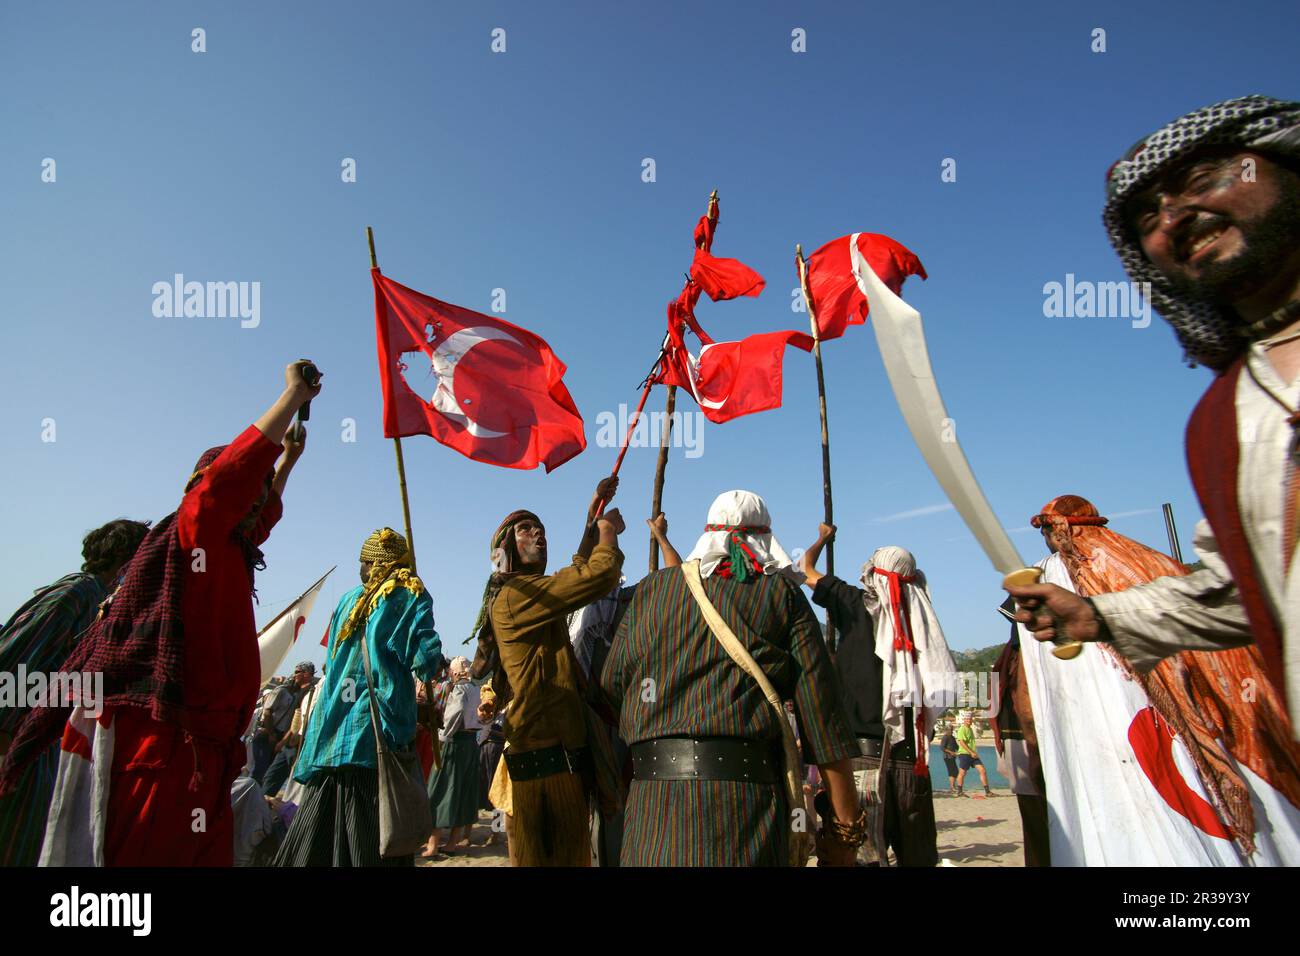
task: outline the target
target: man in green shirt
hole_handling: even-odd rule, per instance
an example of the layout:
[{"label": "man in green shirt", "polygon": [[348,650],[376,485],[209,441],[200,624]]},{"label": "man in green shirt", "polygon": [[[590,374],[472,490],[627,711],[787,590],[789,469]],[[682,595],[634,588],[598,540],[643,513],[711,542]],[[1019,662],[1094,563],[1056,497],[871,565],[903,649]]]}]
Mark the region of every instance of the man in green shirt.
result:
[{"label": "man in green shirt", "polygon": [[986,796],[991,796],[986,770],[979,756],[976,745],[971,715],[965,714],[954,735],[958,746],[958,759],[957,795],[963,795],[964,791],[963,784],[966,773],[972,765],[977,768]]}]

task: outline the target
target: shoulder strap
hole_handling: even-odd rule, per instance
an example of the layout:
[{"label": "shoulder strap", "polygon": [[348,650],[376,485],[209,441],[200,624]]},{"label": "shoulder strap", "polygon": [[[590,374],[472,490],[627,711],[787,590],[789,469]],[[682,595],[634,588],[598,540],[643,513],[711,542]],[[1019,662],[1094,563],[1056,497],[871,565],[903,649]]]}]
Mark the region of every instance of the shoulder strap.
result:
[{"label": "shoulder strap", "polygon": [[[731,658],[757,682],[771,705],[784,713],[783,704],[779,695],[765,674],[710,601],[703,587],[698,559],[681,564],[684,578],[710,629]],[[788,721],[782,716],[782,725],[788,727]]]},{"label": "shoulder strap", "polygon": [[[698,559],[682,563],[681,569],[685,582],[711,631],[733,661],[755,680],[775,712],[782,734],[784,761],[784,773],[789,813],[803,806],[800,778],[801,762],[791,727],[780,696],[766,675],[708,598],[703,586]],[[803,854],[796,834],[792,832],[789,844],[794,865],[803,866]]]},{"label": "shoulder strap", "polygon": [[377,756],[388,752],[382,733],[376,698],[377,688],[369,658],[368,645],[365,632],[366,628],[364,621],[357,632],[360,643],[360,652],[366,676],[369,707],[372,720],[372,725],[376,741]]}]

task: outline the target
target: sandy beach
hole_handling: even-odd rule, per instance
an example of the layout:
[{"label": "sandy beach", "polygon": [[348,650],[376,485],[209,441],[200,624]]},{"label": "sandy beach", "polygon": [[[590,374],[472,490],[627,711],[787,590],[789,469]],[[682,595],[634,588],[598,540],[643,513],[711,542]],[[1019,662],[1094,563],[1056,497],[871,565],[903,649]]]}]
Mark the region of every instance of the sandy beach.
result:
[{"label": "sandy beach", "polygon": [[985,798],[981,790],[977,795],[968,791],[964,797],[949,796],[945,791],[934,797],[940,866],[1010,866],[1019,867],[1024,865],[1023,838],[1017,801],[1011,791],[994,789],[991,797]]}]

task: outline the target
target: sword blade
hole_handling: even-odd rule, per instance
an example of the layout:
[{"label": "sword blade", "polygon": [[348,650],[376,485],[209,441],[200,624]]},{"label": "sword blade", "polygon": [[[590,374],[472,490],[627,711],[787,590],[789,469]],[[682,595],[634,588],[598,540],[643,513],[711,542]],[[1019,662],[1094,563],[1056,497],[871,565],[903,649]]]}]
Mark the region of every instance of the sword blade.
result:
[{"label": "sword blade", "polygon": [[874,331],[891,386],[905,421],[919,449],[949,499],[997,570],[1006,575],[1026,566],[978,484],[957,438],[955,427],[943,403],[928,354],[921,315],[887,287],[873,271],[858,247],[856,235],[849,241],[854,274],[860,289],[867,297],[870,307],[869,319]]}]

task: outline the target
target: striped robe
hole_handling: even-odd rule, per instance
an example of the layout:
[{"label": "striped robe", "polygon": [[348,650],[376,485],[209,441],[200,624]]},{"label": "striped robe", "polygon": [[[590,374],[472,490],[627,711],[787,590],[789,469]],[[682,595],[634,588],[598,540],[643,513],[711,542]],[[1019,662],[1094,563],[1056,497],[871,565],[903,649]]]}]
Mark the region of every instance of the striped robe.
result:
[{"label": "striped robe", "polygon": [[[620,736],[630,744],[666,736],[722,736],[767,741],[780,767],[780,720],[756,683],[733,662],[707,626],[677,567],[655,572],[642,581],[622,621],[599,682],[620,715]],[[627,803],[621,866],[742,866],[786,864],[789,817],[782,786],[730,781],[633,781]],[[740,583],[715,575],[703,579],[708,597],[783,697],[794,701],[804,748],[819,765],[858,756],[858,744],[841,709],[838,682],[813,611],[799,588],[777,573]]]},{"label": "striped robe", "polygon": [[[66,576],[40,591],[18,610],[0,631],[0,672],[16,675],[20,663],[27,671],[48,674],[58,671],[73,649],[79,636],[94,620],[100,602],[107,596],[104,588],[93,574],[78,572]],[[59,749],[57,741],[27,769],[14,792],[0,799],[0,866],[35,866],[39,857],[54,786]],[[12,738],[28,711],[27,707],[0,707],[0,732]]]}]

